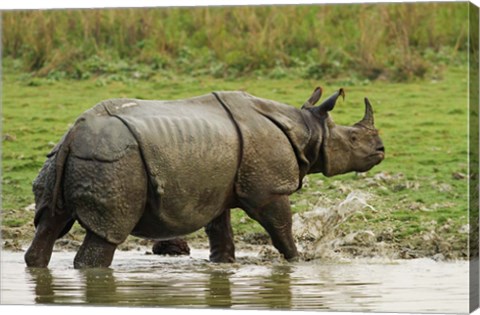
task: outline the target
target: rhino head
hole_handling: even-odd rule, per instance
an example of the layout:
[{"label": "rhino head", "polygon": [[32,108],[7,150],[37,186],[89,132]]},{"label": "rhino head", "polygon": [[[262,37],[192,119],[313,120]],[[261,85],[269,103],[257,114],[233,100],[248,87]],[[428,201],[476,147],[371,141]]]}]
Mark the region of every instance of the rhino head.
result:
[{"label": "rhino head", "polygon": [[337,91],[318,106],[313,106],[320,98],[323,90],[319,87],[315,89],[312,95],[302,107],[302,111],[307,111],[311,117],[316,128],[320,127],[319,134],[321,134],[322,141],[320,148],[319,157],[312,167],[309,173],[321,172],[328,177],[353,171],[358,172],[364,172],[369,170],[383,160],[385,156],[385,151],[384,146],[377,130],[374,125],[374,118],[372,106],[367,98],[365,98],[365,113],[363,118],[358,122],[351,126],[343,126],[335,124],[329,113],[334,107],[337,100],[340,96],[345,97],[345,93],[342,88]]}]

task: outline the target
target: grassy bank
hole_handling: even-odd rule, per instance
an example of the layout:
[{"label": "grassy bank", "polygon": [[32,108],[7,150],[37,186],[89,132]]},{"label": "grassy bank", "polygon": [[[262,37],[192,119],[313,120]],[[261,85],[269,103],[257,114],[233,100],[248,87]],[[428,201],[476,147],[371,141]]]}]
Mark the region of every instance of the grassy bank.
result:
[{"label": "grassy bank", "polygon": [[[303,189],[291,197],[294,212],[302,212],[318,206],[336,205],[352,191],[359,190],[370,194],[369,207],[355,214],[339,227],[339,233],[345,235],[352,231],[365,230],[373,231],[377,240],[390,244],[409,257],[441,253],[449,257],[466,257],[468,235],[465,231],[468,216],[467,189],[467,68],[451,67],[445,71],[443,79],[394,84],[379,82],[347,87],[347,100],[339,103],[332,114],[337,123],[347,125],[358,121],[363,115],[363,97],[368,96],[374,105],[376,124],[385,143],[387,157],[383,163],[366,174],[351,174],[330,178],[319,175],[310,175]],[[250,76],[226,80],[204,75],[198,76],[174,75],[166,71],[153,74],[147,81],[128,75],[126,81],[104,76],[82,80],[35,78],[17,72],[11,63],[4,70],[3,89],[2,224],[3,238],[10,242],[25,242],[33,233],[33,212],[23,209],[33,202],[31,183],[45,160],[45,156],[79,114],[103,99],[115,97],[127,97],[147,99],[173,99],[198,95],[216,90],[245,90],[255,95],[280,101],[296,106],[302,105],[315,86],[322,85],[328,94],[343,85],[343,81],[322,81],[291,77],[272,79],[268,77]],[[245,217],[241,211],[234,211],[233,218],[237,239],[262,231],[258,224]],[[77,226],[69,237],[80,240],[80,230]]]},{"label": "grassy bank", "polygon": [[411,3],[407,4],[382,4],[212,7],[192,8],[77,10],[15,11],[3,13],[3,55],[16,60],[18,68],[43,77],[87,79],[98,74],[114,74],[120,71],[141,72],[152,76],[160,69],[191,75],[211,75],[217,77],[236,77],[247,74],[268,74],[273,78],[282,78],[293,72],[311,78],[335,78],[345,73],[369,80],[381,78],[403,81],[441,72],[441,64],[463,63],[461,52],[467,49],[468,3]]}]

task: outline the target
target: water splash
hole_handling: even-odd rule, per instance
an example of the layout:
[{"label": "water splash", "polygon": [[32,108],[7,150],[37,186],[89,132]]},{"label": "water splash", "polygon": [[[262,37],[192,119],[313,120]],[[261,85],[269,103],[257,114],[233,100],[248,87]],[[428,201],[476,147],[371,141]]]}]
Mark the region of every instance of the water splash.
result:
[{"label": "water splash", "polygon": [[[334,206],[329,208],[323,207],[315,207],[313,210],[295,214],[293,217],[293,234],[302,254],[303,258],[308,260],[315,259],[338,259],[342,258],[341,249],[347,249],[358,252],[360,248],[368,248],[368,251],[385,252],[384,243],[377,243],[375,234],[371,231],[367,230],[354,232],[344,236],[340,235],[338,229],[339,225],[349,219],[352,215],[369,211],[376,212],[376,209],[367,202],[372,198],[371,194],[361,191],[351,191],[344,200]],[[365,252],[361,252],[363,257]]]}]

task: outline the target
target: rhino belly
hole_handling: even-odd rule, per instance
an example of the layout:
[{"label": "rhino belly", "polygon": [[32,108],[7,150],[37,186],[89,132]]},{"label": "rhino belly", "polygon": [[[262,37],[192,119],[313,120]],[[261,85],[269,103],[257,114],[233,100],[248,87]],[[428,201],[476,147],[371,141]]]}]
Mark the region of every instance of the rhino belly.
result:
[{"label": "rhino belly", "polygon": [[229,169],[223,169],[223,172],[213,173],[208,177],[202,172],[172,175],[173,178],[164,186],[164,192],[160,198],[155,197],[154,193],[149,193],[149,196],[144,214],[131,234],[141,237],[153,239],[166,239],[185,235],[196,231],[207,225],[210,221],[222,213],[227,208],[232,207],[234,198],[233,193],[234,189],[235,167]]}]

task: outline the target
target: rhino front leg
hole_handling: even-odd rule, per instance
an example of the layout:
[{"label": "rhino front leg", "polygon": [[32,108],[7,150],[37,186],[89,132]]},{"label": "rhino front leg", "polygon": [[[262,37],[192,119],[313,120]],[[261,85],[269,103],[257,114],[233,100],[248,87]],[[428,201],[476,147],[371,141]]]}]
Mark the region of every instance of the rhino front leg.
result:
[{"label": "rhino front leg", "polygon": [[58,214],[52,215],[52,212],[48,209],[43,210],[36,229],[34,238],[24,257],[26,263],[28,267],[47,267],[50,261],[55,241],[64,234],[69,231],[75,220],[70,215],[64,211],[62,214]]},{"label": "rhino front leg", "polygon": [[218,263],[230,263],[235,262],[235,250],[233,238],[233,231],[231,226],[230,217],[230,209],[226,209],[222,214],[213,220],[205,227],[205,231],[209,239],[210,249],[210,261]]},{"label": "rhino front leg", "polygon": [[288,261],[298,261],[298,252],[292,234],[292,217],[289,199],[288,196],[277,196],[268,203],[260,207],[254,208],[248,207],[245,209],[248,215],[260,223],[270,235],[274,246],[284,257]]}]

